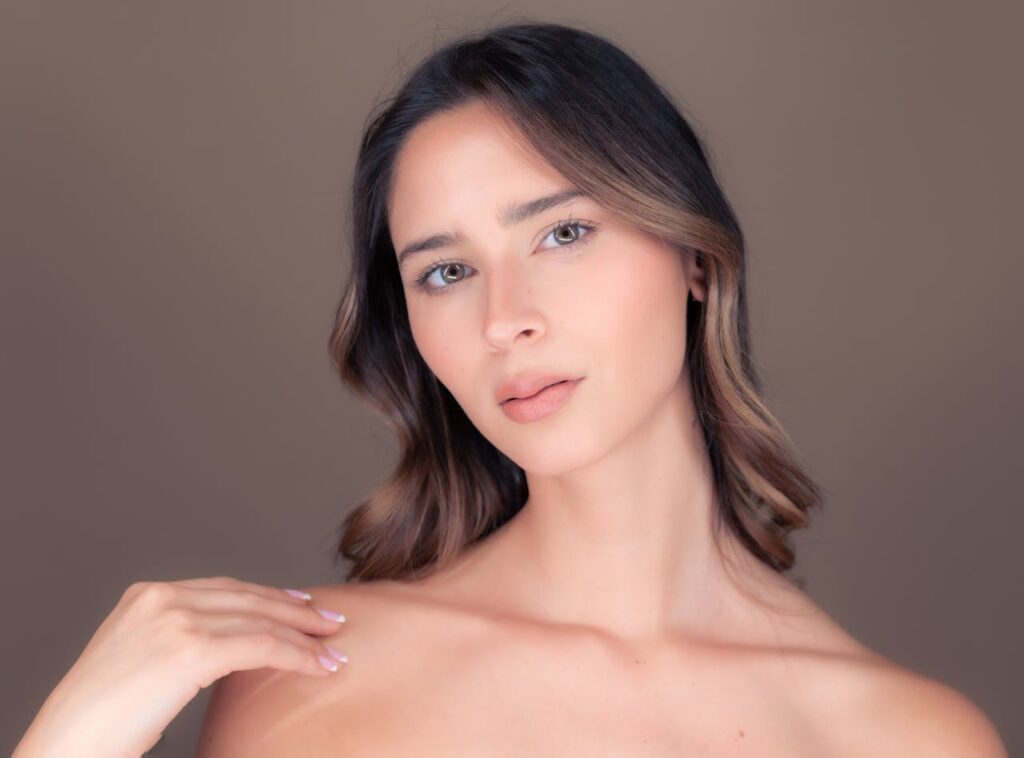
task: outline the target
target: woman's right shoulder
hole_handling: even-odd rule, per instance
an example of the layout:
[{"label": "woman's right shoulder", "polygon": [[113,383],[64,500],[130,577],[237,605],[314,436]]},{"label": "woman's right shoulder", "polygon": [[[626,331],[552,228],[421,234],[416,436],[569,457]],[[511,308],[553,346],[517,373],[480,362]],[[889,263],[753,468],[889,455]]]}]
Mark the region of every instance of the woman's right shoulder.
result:
[{"label": "woman's right shoulder", "polygon": [[345,755],[345,742],[353,737],[355,720],[363,718],[372,703],[379,707],[388,693],[382,687],[387,678],[388,647],[405,614],[401,610],[408,597],[392,582],[362,582],[299,588],[311,595],[313,606],[343,613],[347,619],[336,634],[317,638],[348,655],[350,662],[339,664],[339,671],[324,677],[266,668],[232,672],[214,683],[205,712],[195,755],[199,758],[218,758],[241,755],[316,755],[332,746],[334,754]]}]

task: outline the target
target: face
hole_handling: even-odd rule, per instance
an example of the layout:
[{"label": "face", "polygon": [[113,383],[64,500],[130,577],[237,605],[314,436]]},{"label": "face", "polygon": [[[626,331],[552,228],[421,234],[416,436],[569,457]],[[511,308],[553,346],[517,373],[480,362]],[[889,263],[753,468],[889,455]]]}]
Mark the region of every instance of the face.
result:
[{"label": "face", "polygon": [[[583,195],[514,220],[500,218],[507,208],[572,189],[566,180],[515,137],[500,115],[480,103],[436,115],[418,125],[409,135],[397,159],[389,212],[390,233],[400,268],[412,333],[423,360],[483,435],[524,470],[544,475],[572,470],[599,458],[650,420],[673,392],[690,391],[683,371],[687,293],[704,300],[703,275],[692,256],[635,227]],[[583,378],[557,412],[524,424],[510,419],[494,396],[500,382],[513,374],[538,369]],[[434,237],[427,250],[401,257],[404,248]],[[435,235],[454,236],[442,245]]]}]

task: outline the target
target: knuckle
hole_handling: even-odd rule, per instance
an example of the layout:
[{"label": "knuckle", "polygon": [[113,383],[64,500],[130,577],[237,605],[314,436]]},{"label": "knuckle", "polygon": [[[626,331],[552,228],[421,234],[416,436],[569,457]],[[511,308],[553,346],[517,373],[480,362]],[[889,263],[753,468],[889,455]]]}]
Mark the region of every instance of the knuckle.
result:
[{"label": "knuckle", "polygon": [[126,588],[122,594],[122,599],[130,600],[139,594],[144,591],[145,587],[151,582],[143,581],[135,581]]},{"label": "knuckle", "polygon": [[169,584],[162,582],[151,582],[146,585],[138,596],[136,601],[143,604],[147,607],[163,607],[170,604],[176,593],[174,588]]},{"label": "knuckle", "polygon": [[126,598],[132,605],[141,605],[145,607],[158,607],[167,603],[175,596],[175,589],[166,582],[156,582],[146,581],[144,582],[137,582],[128,588],[125,593]]}]

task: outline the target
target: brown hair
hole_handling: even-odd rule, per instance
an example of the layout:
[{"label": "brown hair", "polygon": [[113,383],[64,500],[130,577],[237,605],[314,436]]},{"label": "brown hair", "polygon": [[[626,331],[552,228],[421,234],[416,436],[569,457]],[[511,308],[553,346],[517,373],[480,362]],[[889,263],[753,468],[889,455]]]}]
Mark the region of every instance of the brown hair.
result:
[{"label": "brown hair", "polygon": [[722,527],[732,529],[755,556],[781,574],[795,563],[787,534],[808,524],[808,511],[821,504],[821,491],[803,470],[793,443],[767,406],[751,355],[746,296],[744,238],[730,205],[715,178],[701,142],[673,102],[640,65],[612,43],[593,33],[557,24],[519,22],[472,34],[443,46],[416,67],[395,96],[380,105],[365,127],[353,181],[350,273],[329,341],[329,354],[343,381],[381,413],[400,439],[399,463],[389,477],[354,507],[342,523],[338,554],[351,560],[350,580],[416,579],[445,566],[467,546],[483,538],[515,515],[528,497],[524,471],[483,437],[421,358],[411,335],[401,282],[387,224],[387,207],[396,155],[412,128],[433,114],[480,100],[500,112],[530,147],[578,189],[642,229],[699,255],[706,273],[706,301],[687,300],[686,364],[712,465],[716,498],[714,533],[717,545]]}]

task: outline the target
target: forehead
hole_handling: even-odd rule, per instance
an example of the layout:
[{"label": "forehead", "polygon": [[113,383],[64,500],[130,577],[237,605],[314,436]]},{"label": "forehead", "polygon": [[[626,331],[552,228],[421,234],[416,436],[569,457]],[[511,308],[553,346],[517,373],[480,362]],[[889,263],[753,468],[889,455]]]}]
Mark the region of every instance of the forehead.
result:
[{"label": "forehead", "polygon": [[567,186],[564,178],[529,147],[506,119],[485,105],[473,103],[431,116],[411,130],[396,159],[388,212],[392,235],[397,247],[405,239],[429,232],[438,226],[464,225],[469,218],[476,224],[496,224],[497,210],[513,203],[556,191]]}]

